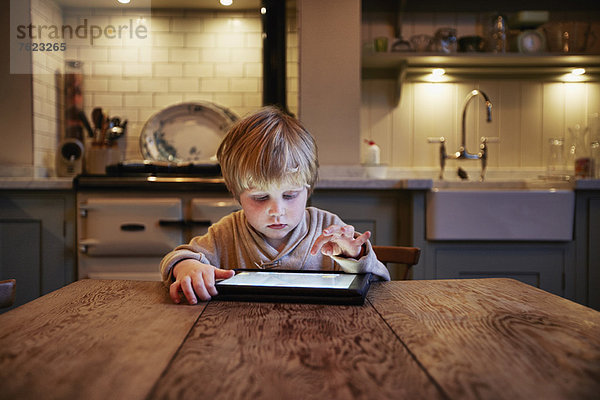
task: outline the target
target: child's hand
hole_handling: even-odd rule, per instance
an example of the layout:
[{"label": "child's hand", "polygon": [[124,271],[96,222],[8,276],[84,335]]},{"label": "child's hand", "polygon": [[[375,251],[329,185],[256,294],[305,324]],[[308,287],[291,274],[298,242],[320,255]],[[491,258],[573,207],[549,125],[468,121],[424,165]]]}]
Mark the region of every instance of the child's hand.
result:
[{"label": "child's hand", "polygon": [[227,270],[219,269],[210,265],[201,263],[197,260],[187,259],[176,264],[173,270],[174,283],[170,285],[170,296],[175,303],[181,303],[180,293],[183,293],[189,304],[196,304],[198,300],[196,296],[201,300],[210,300],[212,296],[216,295],[217,291],[214,285],[216,279],[224,279],[232,277],[235,273],[233,270]]},{"label": "child's hand", "polygon": [[350,225],[338,226],[340,225],[331,225],[323,231],[323,232],[316,240],[311,249],[311,254],[316,255],[320,248],[322,254],[330,256],[333,255],[340,255],[352,258],[359,258],[362,252],[362,245],[370,239],[371,233],[367,231],[355,238],[354,235],[354,227]]}]

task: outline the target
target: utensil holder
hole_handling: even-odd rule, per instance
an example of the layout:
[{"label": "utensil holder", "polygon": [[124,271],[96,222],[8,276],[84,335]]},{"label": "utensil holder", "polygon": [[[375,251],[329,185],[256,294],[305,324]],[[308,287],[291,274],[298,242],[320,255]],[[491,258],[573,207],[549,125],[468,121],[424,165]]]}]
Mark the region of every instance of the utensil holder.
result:
[{"label": "utensil holder", "polygon": [[106,172],[106,168],[108,165],[117,164],[120,160],[120,151],[118,145],[114,143],[110,145],[93,143],[92,146],[87,149],[85,160],[85,170],[87,174],[98,175],[104,175]]}]

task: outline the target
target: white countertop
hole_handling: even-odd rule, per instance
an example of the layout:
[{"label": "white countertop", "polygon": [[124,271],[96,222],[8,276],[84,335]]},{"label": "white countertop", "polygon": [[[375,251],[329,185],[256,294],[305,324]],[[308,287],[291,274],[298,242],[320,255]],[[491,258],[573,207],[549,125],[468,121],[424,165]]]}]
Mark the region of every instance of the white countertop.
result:
[{"label": "white countertop", "polygon": [[19,177],[0,177],[0,190],[69,190],[73,188],[73,178],[59,178],[55,177],[47,178]]},{"label": "white countertop", "polygon": [[[316,189],[345,189],[350,190],[354,189],[381,190],[427,190],[440,185],[440,181],[434,180],[428,177],[432,176],[430,172],[389,169],[384,178],[369,178],[361,166],[321,166],[320,174]],[[52,177],[46,178],[22,177],[0,177],[0,190],[69,190],[73,188],[73,179]],[[507,176],[493,176],[482,185],[478,182],[464,182],[459,185],[472,188],[472,186],[493,186],[508,182],[527,180],[524,176],[518,176],[511,172],[511,179],[507,179]],[[563,182],[576,190],[600,190],[600,179],[578,179],[571,183]],[[447,182],[443,181],[441,188]]]}]

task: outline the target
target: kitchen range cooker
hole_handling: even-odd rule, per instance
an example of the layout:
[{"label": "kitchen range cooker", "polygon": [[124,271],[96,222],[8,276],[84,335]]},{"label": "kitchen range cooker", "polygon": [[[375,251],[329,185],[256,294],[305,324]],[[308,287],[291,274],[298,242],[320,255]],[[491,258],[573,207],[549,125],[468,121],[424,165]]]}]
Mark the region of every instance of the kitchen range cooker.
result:
[{"label": "kitchen range cooker", "polygon": [[160,280],[159,265],[163,256],[177,246],[207,232],[209,226],[240,207],[227,190],[214,155],[222,137],[236,117],[224,108],[205,103],[186,103],[170,107],[152,117],[146,124],[140,137],[140,147],[146,160],[123,162],[106,166],[106,173],[101,175],[79,175],[74,180],[77,196],[77,230],[78,278],[153,280]]},{"label": "kitchen range cooker", "polygon": [[121,165],[121,173],[102,176],[79,176],[75,178],[78,214],[77,228],[78,254],[78,278],[160,280],[159,263],[163,256],[178,245],[189,242],[193,236],[205,234],[210,226],[224,216],[241,208],[231,196],[224,185],[222,177],[209,173],[158,173],[124,172],[125,168]]}]

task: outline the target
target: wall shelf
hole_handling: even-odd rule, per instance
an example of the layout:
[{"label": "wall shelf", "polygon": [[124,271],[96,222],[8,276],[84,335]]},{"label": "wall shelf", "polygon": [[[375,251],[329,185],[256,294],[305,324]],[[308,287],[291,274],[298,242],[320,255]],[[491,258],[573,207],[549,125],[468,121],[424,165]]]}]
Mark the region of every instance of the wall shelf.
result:
[{"label": "wall shelf", "polygon": [[[435,53],[419,53],[397,52],[378,53],[367,51],[362,54],[361,63],[362,67],[362,79],[392,79],[396,81],[397,101],[399,101],[402,84],[407,81],[414,82],[455,82],[488,79],[536,80],[550,82],[600,82],[600,55],[579,54],[575,55],[565,55],[550,53],[542,53],[534,55],[529,55],[518,53],[495,54],[491,53],[457,53],[450,55]],[[436,80],[432,79],[431,71],[435,68],[443,68],[446,74]],[[569,73],[575,68],[585,68],[586,74],[579,76],[574,76]]]},{"label": "wall shelf", "polygon": [[537,77],[546,80],[549,76],[569,73],[574,67],[581,67],[586,69],[587,81],[600,79],[600,55],[560,55],[549,53],[544,53],[537,55],[526,55],[518,53],[495,54],[489,53],[458,53],[454,55],[447,55],[436,53],[383,53],[365,52],[362,56],[362,74],[364,79],[386,79],[397,78],[400,70],[405,70],[408,79],[424,72],[430,73],[432,68],[445,68],[448,74],[457,73],[461,75],[480,76],[491,78],[508,78],[513,79]]}]

